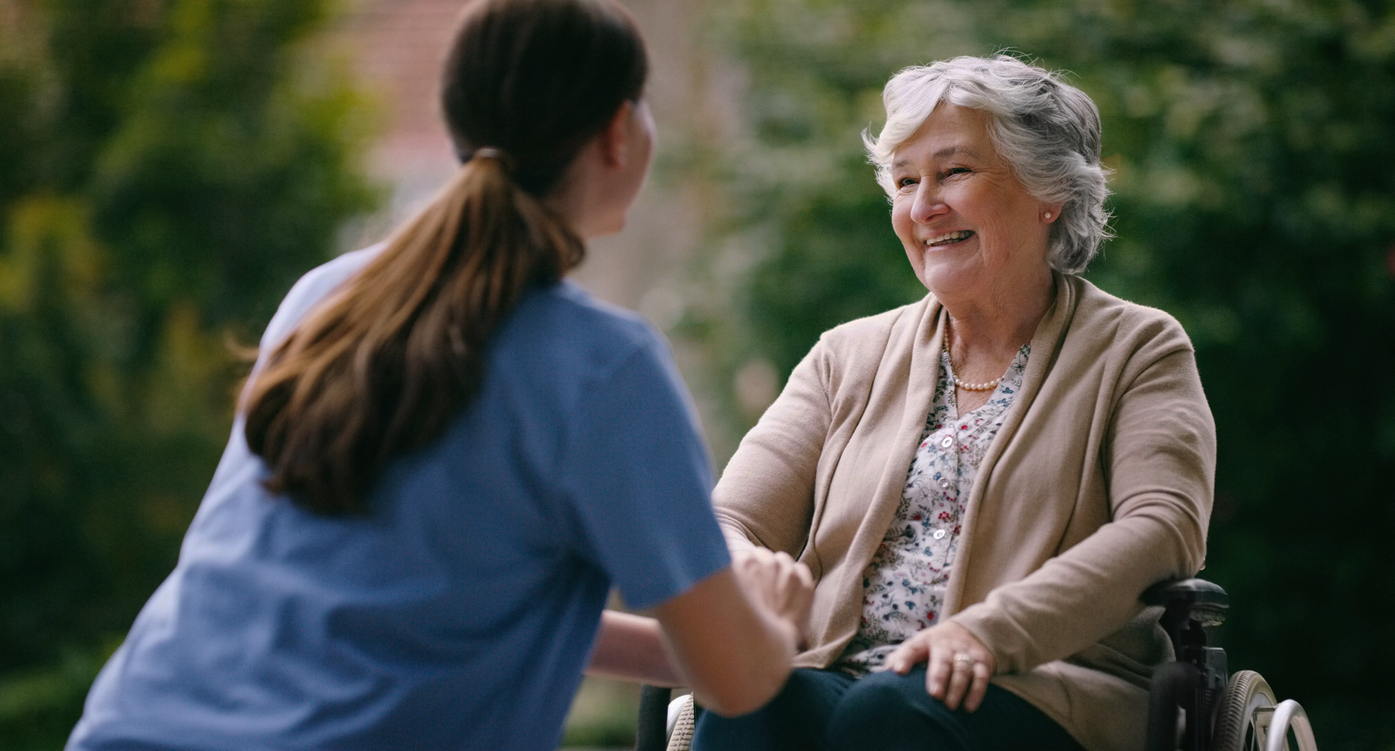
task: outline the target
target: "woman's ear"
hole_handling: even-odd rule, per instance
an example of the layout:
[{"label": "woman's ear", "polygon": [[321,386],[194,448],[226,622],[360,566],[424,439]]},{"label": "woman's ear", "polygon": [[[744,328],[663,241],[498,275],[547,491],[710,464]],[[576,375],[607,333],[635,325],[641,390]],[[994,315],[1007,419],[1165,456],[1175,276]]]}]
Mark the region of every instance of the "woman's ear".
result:
[{"label": "woman's ear", "polygon": [[633,101],[625,100],[620,106],[600,134],[601,154],[607,166],[625,168],[629,153],[629,140],[634,137],[632,129],[635,115],[635,105]]}]

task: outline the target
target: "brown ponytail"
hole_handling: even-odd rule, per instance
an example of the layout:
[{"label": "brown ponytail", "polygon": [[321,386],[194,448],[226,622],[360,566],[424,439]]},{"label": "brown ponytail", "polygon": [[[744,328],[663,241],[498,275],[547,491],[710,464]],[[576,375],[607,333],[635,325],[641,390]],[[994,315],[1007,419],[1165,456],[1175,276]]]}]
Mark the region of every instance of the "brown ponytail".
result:
[{"label": "brown ponytail", "polygon": [[[465,165],[426,209],[397,230],[377,257],[338,291],[320,303],[271,355],[250,386],[245,402],[247,443],[273,471],[266,488],[321,514],[365,513],[364,499],[389,459],[435,440],[478,391],[484,370],[483,352],[491,333],[531,286],[554,282],[581,260],[585,247],[563,220],[541,203],[584,144],[603,129],[624,101],[638,99],[648,71],[643,44],[631,17],[613,0],[480,0],[466,10],[445,70],[443,111]],[[491,156],[468,157],[486,146]]]}]

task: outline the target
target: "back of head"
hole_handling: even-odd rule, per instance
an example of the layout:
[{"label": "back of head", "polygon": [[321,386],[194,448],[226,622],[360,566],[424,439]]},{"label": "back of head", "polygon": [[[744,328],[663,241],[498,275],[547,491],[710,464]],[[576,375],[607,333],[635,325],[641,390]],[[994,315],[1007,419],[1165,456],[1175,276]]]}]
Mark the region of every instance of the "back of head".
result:
[{"label": "back of head", "polygon": [[625,101],[639,98],[648,72],[643,43],[632,18],[615,0],[478,0],[465,9],[443,76],[442,111],[464,165],[430,205],[399,228],[369,265],[316,308],[268,358],[245,393],[247,445],[272,469],[265,486],[320,514],[366,512],[363,502],[386,463],[397,455],[435,440],[480,389],[487,339],[530,287],[555,281],[582,259],[584,248],[575,231],[543,202],[590,139],[600,133]]},{"label": "back of head", "polygon": [[624,101],[639,99],[647,76],[647,63],[642,40],[629,15],[620,4],[607,0],[478,0],[467,9],[448,59],[442,85],[442,110],[458,152],[464,159],[482,146],[502,150],[513,162],[515,182],[538,198],[548,193],[585,142],[602,129]]},{"label": "back of head", "polygon": [[1063,204],[1059,220],[1053,224],[1048,258],[1054,268],[1067,274],[1083,271],[1108,236],[1108,214],[1104,207],[1108,171],[1101,163],[1101,122],[1098,109],[1086,93],[1062,80],[1058,74],[1001,53],[991,57],[964,56],[901,70],[888,81],[882,95],[888,118],[879,136],[863,135],[880,184],[891,194],[889,168],[895,149],[912,137],[941,101],[989,113],[989,134],[1000,156],[1004,158],[1023,187],[1036,198]]}]

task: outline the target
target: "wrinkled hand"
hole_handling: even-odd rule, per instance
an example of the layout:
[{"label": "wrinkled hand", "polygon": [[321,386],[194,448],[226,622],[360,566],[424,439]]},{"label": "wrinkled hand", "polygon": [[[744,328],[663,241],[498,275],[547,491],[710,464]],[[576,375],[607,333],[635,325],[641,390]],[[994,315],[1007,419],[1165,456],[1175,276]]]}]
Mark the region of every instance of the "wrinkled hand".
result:
[{"label": "wrinkled hand", "polygon": [[990,678],[995,674],[996,664],[993,654],[968,630],[952,622],[944,622],[919,632],[899,645],[887,658],[887,667],[897,673],[905,676],[917,662],[928,662],[926,678],[927,692],[951,710],[957,709],[962,701],[964,709],[969,712],[975,711],[983,700]]},{"label": "wrinkled hand", "polygon": [[799,648],[803,645],[813,598],[813,578],[806,565],[796,562],[789,554],[756,547],[732,552],[732,569],[745,591],[774,615],[789,625]]}]

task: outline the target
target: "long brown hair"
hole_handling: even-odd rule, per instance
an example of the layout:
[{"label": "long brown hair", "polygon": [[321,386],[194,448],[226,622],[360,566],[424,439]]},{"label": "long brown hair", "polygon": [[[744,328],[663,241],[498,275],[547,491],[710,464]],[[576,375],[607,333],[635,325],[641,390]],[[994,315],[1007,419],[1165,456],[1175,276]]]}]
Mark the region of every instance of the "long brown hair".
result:
[{"label": "long brown hair", "polygon": [[445,118],[464,165],[428,207],[396,231],[376,259],[316,307],[268,359],[247,390],[244,403],[247,445],[272,469],[265,486],[320,514],[365,513],[365,497],[389,459],[435,440],[481,387],[484,349],[491,333],[531,286],[553,282],[582,259],[584,244],[560,217],[541,203],[588,140],[603,130],[625,101],[639,99],[647,74],[646,50],[632,18],[615,0],[479,0],[466,8],[445,68],[441,98]]}]

